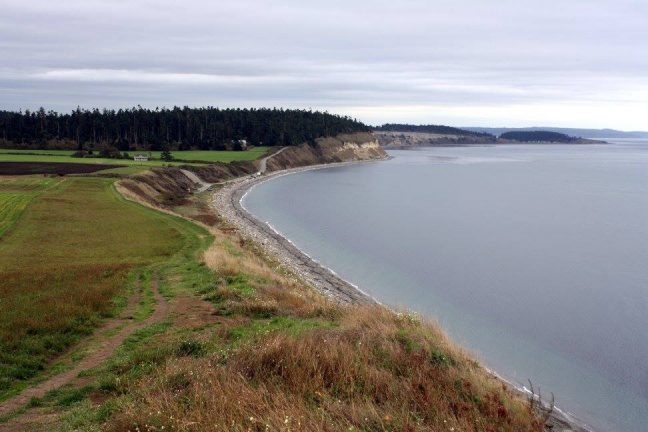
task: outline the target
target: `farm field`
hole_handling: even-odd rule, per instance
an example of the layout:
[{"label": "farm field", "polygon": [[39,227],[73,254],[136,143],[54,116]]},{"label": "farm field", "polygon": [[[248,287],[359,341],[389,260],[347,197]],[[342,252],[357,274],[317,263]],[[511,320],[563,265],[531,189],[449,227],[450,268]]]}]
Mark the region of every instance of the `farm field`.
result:
[{"label": "farm field", "polygon": [[[271,147],[255,147],[246,151],[211,151],[197,150],[175,151],[172,152],[173,157],[178,160],[189,161],[216,162],[227,162],[249,160],[254,160],[263,156]],[[150,152],[136,152],[128,151],[129,155],[133,155],[139,153],[150,154],[155,159],[160,159],[162,153],[158,151]]]},{"label": "farm field", "polygon": [[9,153],[0,153],[0,163],[5,162],[60,163],[92,164],[109,165],[120,165],[133,166],[152,167],[185,165],[188,163],[175,161],[173,162],[166,162],[159,160],[151,160],[146,162],[136,161],[129,159],[92,158],[77,158],[70,155],[51,155],[23,153],[19,154]]},{"label": "farm field", "polygon": [[94,173],[98,171],[133,168],[139,168],[146,171],[146,167],[130,167],[118,165],[96,164],[71,163],[55,162],[0,162],[0,176],[53,175],[82,174]]},{"label": "farm field", "polygon": [[128,159],[86,158],[76,158],[71,156],[75,151],[67,150],[24,150],[0,149],[0,162],[54,162],[100,164],[110,164],[142,166],[182,165],[188,163],[196,163],[227,162],[258,159],[268,151],[269,147],[256,147],[246,151],[206,151],[198,150],[176,151],[172,152],[175,161],[167,162],[160,160],[161,152],[157,151],[151,152],[140,152],[132,151],[126,152],[132,156],[139,153],[150,154],[153,159],[147,162],[138,162]]},{"label": "farm field", "polygon": [[37,196],[44,189],[57,183],[60,180],[49,178],[36,178],[32,177],[26,178],[16,177],[3,179],[0,183],[0,238],[16,222],[31,200]]},{"label": "farm field", "polygon": [[176,219],[125,200],[114,189],[113,180],[93,177],[71,177],[63,179],[36,177],[3,177],[0,181],[0,196],[2,212],[0,216],[0,367],[0,400],[14,389],[44,369],[49,360],[91,332],[102,320],[115,312],[115,299],[126,294],[130,273],[135,269],[170,259],[186,245],[190,230]]},{"label": "farm field", "polygon": [[27,155],[29,154],[38,155],[67,156],[71,156],[74,152],[73,150],[33,150],[11,149],[0,149],[0,154],[13,154],[20,155],[20,154]]}]

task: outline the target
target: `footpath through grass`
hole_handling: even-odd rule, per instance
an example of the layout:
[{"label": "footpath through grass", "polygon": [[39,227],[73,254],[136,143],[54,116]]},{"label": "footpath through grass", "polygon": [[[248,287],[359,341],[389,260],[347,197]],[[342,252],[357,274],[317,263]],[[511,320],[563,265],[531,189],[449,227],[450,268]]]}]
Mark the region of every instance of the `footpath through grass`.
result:
[{"label": "footpath through grass", "polygon": [[[75,194],[46,194],[53,200],[50,206],[65,198],[68,206],[84,189],[97,200],[114,199],[129,216],[104,207],[77,217],[78,233],[101,236],[89,223],[107,217],[131,221],[139,211],[150,224],[132,225],[127,231],[154,229],[138,241],[156,239],[162,229],[164,242],[143,249],[128,239],[126,252],[95,245],[93,251],[102,250],[86,262],[94,267],[99,262],[141,264],[128,274],[131,282],[138,277],[145,286],[156,275],[163,295],[169,299],[170,312],[166,321],[147,326],[132,334],[107,362],[84,373],[82,384],[65,386],[31,402],[26,415],[34,408],[61,415],[59,425],[48,424],[48,430],[77,431],[264,431],[268,430],[355,431],[543,432],[543,422],[528,405],[513,397],[503,384],[483,371],[472,359],[446,339],[437,327],[409,314],[396,314],[380,306],[340,306],[310,289],[222,222],[209,209],[207,196],[190,198],[174,211],[213,226],[211,233],[191,222],[126,203],[115,196],[109,182],[80,178]],[[74,286],[62,299],[101,289],[101,278]],[[29,215],[46,216],[33,211],[40,199],[32,204],[11,233],[15,236]],[[135,320],[151,311],[147,295]],[[121,221],[103,231],[124,233]],[[71,243],[67,252],[69,261],[78,246]],[[56,233],[65,239],[73,224]],[[124,243],[104,235],[101,240]],[[38,316],[32,325],[46,321]],[[41,309],[34,309],[33,314],[46,313]]]},{"label": "footpath through grass", "polygon": [[[171,322],[148,327],[129,338],[113,358],[89,374],[95,382],[84,389],[70,389],[55,396],[49,406],[74,400],[62,417],[62,431],[153,431],[169,430],[190,431],[393,431],[542,432],[543,424],[525,404],[511,396],[501,383],[483,372],[476,363],[455,347],[433,326],[409,314],[395,314],[380,306],[345,307],[332,303],[277,268],[277,263],[263,256],[258,248],[232,232],[226,224],[212,231],[215,240],[203,255],[203,264],[189,248],[155,270],[163,276],[166,295],[173,296]],[[206,204],[195,197],[175,210],[194,219],[205,220]],[[193,247],[205,248],[204,242]]]},{"label": "footpath through grass", "polygon": [[[129,273],[134,269],[171,259],[187,247],[195,249],[196,240],[187,241],[187,237],[196,237],[194,225],[125,200],[114,189],[112,180],[92,177],[75,177],[53,180],[40,177],[24,177],[18,181],[2,179],[0,190],[12,190],[3,201],[14,204],[3,207],[2,225],[11,227],[0,239],[0,399],[45,368],[50,359],[92,331],[102,319],[115,313],[114,299],[125,292]],[[29,207],[18,217],[19,210],[31,199]],[[50,181],[55,183],[35,196],[36,191],[43,188]]]}]

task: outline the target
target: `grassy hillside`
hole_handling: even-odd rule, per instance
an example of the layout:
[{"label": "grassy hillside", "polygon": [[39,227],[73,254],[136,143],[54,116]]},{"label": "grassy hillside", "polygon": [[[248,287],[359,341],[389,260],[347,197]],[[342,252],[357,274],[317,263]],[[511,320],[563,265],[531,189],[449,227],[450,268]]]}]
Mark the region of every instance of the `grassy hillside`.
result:
[{"label": "grassy hillside", "polygon": [[255,431],[276,430],[343,431],[542,431],[542,422],[526,403],[512,396],[508,390],[450,342],[434,325],[414,315],[393,313],[381,307],[342,307],[301,284],[293,275],[279,271],[277,264],[212,216],[205,198],[192,198],[173,210],[210,224],[215,241],[202,257],[205,266],[193,267],[191,284],[169,285],[178,311],[171,325],[135,339],[95,376],[98,384],[89,393],[102,394],[103,404],[97,405],[85,399],[64,417],[66,427],[88,430],[102,421],[104,430]]},{"label": "grassy hillside", "polygon": [[[13,303],[2,312],[4,345],[2,353],[22,352],[69,335],[61,329],[72,329],[76,338],[86,332],[100,315],[110,315],[114,297],[135,279],[147,284],[156,277],[170,307],[164,320],[138,330],[104,363],[83,373],[82,377],[29,402],[24,414],[33,421],[26,430],[103,431],[273,431],[461,431],[500,432],[543,431],[542,423],[526,402],[518,399],[461,350],[452,344],[435,325],[408,313],[394,313],[382,307],[339,306],[309,288],[225,224],[209,209],[209,193],[184,199],[170,210],[206,225],[211,235],[197,225],[122,200],[116,195],[109,181],[96,178],[67,179],[35,199],[6,237],[0,240],[2,275],[15,268],[20,279],[4,290]],[[45,285],[31,283],[45,270],[56,276]],[[134,315],[150,314],[155,305],[145,301]],[[48,252],[48,261],[34,259],[37,253]],[[14,364],[21,364],[20,358],[8,358]],[[30,345],[20,345],[25,334]],[[83,317],[81,321],[69,320],[70,316]],[[1,246],[6,239],[11,249]],[[23,252],[18,244],[29,245]]]},{"label": "grassy hillside", "polygon": [[[181,234],[159,214],[126,201],[115,192],[110,180],[95,178],[68,178],[61,180],[27,177],[18,179],[1,179],[0,198],[13,205],[3,207],[0,225],[6,227],[0,241],[0,373],[0,394],[34,375],[45,366],[49,359],[91,331],[101,317],[110,315],[114,306],[111,299],[124,292],[128,273],[135,267],[170,257],[183,244]],[[48,186],[46,190],[35,196],[38,190]]]}]

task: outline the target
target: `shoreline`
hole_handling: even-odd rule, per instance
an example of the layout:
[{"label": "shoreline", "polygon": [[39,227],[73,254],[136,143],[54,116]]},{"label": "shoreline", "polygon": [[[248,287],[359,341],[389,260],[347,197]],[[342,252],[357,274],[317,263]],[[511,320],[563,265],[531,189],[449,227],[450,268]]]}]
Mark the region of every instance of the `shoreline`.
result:
[{"label": "shoreline", "polygon": [[[252,240],[262,247],[266,253],[275,258],[284,266],[325,296],[339,302],[349,304],[381,304],[378,300],[363,291],[357,286],[339,276],[331,269],[326,267],[298,248],[287,238],[271,226],[268,222],[262,221],[248,211],[242,204],[244,197],[258,185],[276,178],[301,172],[362,163],[373,163],[386,159],[321,164],[275,171],[269,174],[246,176],[225,183],[222,188],[214,192],[211,200],[213,208],[230,223],[235,226],[244,237]],[[546,429],[555,432],[595,432],[585,424],[566,412],[555,406],[548,416]],[[532,395],[525,386],[519,387],[489,368],[482,366],[487,373],[503,383],[513,391],[527,399]],[[542,408],[548,410],[546,406]]]},{"label": "shoreline", "polygon": [[370,304],[379,302],[353,284],[343,279],[331,269],[322,265],[310,256],[298,248],[288,239],[267,223],[258,219],[243,207],[242,201],[246,194],[256,186],[267,181],[280,177],[300,172],[354,164],[376,162],[380,160],[367,160],[314,165],[277,171],[262,176],[248,176],[229,182],[213,194],[212,204],[216,211],[230,223],[236,227],[243,236],[256,242],[270,255],[276,258],[279,262],[321,293],[338,302],[350,304]]}]

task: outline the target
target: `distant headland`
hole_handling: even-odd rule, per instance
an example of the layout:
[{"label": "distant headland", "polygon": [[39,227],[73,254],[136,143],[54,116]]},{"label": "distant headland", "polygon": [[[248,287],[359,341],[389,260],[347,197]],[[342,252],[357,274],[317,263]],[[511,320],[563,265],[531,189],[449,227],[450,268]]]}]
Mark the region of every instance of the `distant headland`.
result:
[{"label": "distant headland", "polygon": [[374,128],[373,132],[377,135],[379,141],[384,147],[394,149],[404,149],[422,146],[437,146],[483,144],[549,143],[568,144],[590,144],[605,143],[605,141],[589,139],[553,131],[539,130],[524,130],[508,131],[497,135],[483,131],[472,130],[440,125],[387,124]]}]

